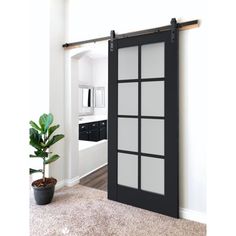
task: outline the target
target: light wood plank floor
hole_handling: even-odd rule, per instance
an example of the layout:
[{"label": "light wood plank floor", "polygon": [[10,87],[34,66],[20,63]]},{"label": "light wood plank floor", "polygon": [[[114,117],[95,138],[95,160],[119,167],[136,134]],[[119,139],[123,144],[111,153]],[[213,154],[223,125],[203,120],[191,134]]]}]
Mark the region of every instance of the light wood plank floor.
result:
[{"label": "light wood plank floor", "polygon": [[107,191],[107,166],[105,166],[101,168],[85,177],[80,180],[80,185],[82,185],[93,188],[105,191]]}]

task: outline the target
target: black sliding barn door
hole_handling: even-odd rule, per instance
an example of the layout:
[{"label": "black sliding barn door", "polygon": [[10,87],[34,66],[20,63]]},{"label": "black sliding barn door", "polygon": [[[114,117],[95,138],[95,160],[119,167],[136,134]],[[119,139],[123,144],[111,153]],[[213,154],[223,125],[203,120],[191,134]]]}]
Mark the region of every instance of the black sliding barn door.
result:
[{"label": "black sliding barn door", "polygon": [[167,31],[147,34],[125,38],[116,38],[109,42],[109,105],[108,118],[109,122],[108,131],[108,198],[117,201],[178,218],[179,214],[178,179],[178,30],[174,31],[168,30]]}]

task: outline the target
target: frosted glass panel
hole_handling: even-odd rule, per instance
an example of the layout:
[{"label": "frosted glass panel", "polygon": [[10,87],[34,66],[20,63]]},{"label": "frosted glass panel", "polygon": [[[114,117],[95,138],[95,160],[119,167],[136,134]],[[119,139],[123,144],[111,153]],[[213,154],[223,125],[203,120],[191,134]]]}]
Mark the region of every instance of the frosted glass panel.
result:
[{"label": "frosted glass panel", "polygon": [[118,114],[121,115],[138,115],[138,83],[120,83],[118,86]]},{"label": "frosted glass panel", "polygon": [[134,47],[130,47],[122,48],[118,49],[118,78],[119,80],[126,79],[138,79],[138,47],[136,46]]},{"label": "frosted glass panel", "polygon": [[122,153],[118,153],[118,184],[127,186],[129,187],[138,188],[138,159],[136,155],[126,154]]},{"label": "frosted glass panel", "polygon": [[142,86],[142,91],[141,95],[142,99],[141,111],[143,116],[164,116],[164,81],[159,81],[155,82],[142,82],[141,88]]},{"label": "frosted glass panel", "polygon": [[141,46],[141,69],[142,75],[141,73],[141,78],[155,78],[164,77],[164,66],[165,56],[164,58],[165,43],[163,42],[159,43],[157,43],[145,45]]},{"label": "frosted glass panel", "polygon": [[160,155],[164,155],[164,120],[160,119],[142,119],[141,122],[141,152],[144,153]]},{"label": "frosted glass panel", "polygon": [[163,159],[148,157],[142,156],[141,159],[141,189],[144,190],[164,195],[165,191],[164,184],[165,179],[164,176],[164,161]]},{"label": "frosted glass panel", "polygon": [[134,118],[118,118],[118,149],[121,150],[135,151],[136,153],[138,150],[138,119]]}]

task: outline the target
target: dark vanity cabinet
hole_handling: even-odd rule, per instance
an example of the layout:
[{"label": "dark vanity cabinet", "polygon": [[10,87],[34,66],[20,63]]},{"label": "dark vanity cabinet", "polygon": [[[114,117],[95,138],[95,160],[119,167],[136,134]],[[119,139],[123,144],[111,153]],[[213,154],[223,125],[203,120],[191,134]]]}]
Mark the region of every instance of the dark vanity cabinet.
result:
[{"label": "dark vanity cabinet", "polygon": [[79,140],[94,141],[98,141],[103,139],[107,139],[107,121],[105,120],[101,121],[93,122],[89,123],[79,124]]},{"label": "dark vanity cabinet", "polygon": [[99,122],[100,136],[100,140],[105,139],[107,139],[107,122],[105,121],[101,121]]}]

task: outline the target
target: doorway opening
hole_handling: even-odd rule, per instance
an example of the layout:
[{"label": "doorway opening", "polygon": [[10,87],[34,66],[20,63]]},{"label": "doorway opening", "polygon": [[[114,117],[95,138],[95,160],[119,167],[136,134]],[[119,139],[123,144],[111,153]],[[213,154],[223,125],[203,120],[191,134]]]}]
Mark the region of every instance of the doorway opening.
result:
[{"label": "doorway opening", "polygon": [[78,153],[78,166],[77,170],[81,185],[102,190],[107,191],[107,164],[108,160],[107,153],[107,136],[108,131],[107,127],[108,123],[108,49],[107,42],[95,44],[89,47],[88,46],[76,53],[71,58],[72,61],[71,66],[71,75],[75,81],[76,88],[75,93],[78,93],[72,99],[76,107],[75,112],[71,113],[77,121],[78,126],[77,131]]}]

